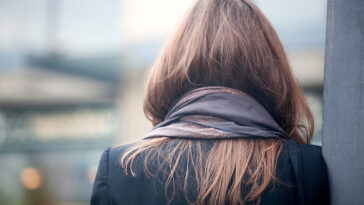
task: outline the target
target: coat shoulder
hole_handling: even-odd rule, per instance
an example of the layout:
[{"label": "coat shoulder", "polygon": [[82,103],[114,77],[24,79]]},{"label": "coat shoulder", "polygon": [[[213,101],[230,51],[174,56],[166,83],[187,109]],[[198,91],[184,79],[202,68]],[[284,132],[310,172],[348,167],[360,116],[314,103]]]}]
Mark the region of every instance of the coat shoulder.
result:
[{"label": "coat shoulder", "polygon": [[325,166],[325,162],[323,158],[322,151],[322,147],[320,146],[314,145],[310,145],[304,144],[306,145],[300,145],[300,156],[303,167],[301,168],[303,168],[309,172],[313,172],[315,170],[319,170],[323,167],[321,166]]},{"label": "coat shoulder", "polygon": [[302,144],[304,145],[300,145],[301,151],[302,153],[316,155],[314,156],[318,156],[322,155],[322,147],[317,145],[307,144]]},{"label": "coat shoulder", "polygon": [[[131,150],[131,149],[139,143],[135,142],[131,143],[119,145],[114,146],[109,149],[109,159],[110,167],[111,171],[115,171],[115,170],[119,172],[124,170],[121,166],[122,162],[121,164],[122,157],[130,151],[133,153],[135,151]],[[132,168],[133,166],[133,172],[137,175],[143,174],[144,172],[143,165],[142,160],[143,162],[143,154],[141,154],[136,156]],[[128,174],[132,174],[130,172],[130,166],[128,170]]]},{"label": "coat shoulder", "polygon": [[305,202],[309,204],[330,204],[329,189],[328,174],[326,164],[322,152],[322,147],[315,145],[300,145],[300,151],[299,155],[300,163],[300,170],[303,183],[303,189],[305,196]]}]

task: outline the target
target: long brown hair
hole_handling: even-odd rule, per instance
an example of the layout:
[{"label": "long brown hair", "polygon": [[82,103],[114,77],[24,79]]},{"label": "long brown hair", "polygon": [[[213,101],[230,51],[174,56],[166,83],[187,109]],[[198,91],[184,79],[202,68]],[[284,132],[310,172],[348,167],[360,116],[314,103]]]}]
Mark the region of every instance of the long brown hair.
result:
[{"label": "long brown hair", "polygon": [[[247,0],[198,0],[183,20],[162,51],[151,70],[147,85],[144,103],[144,111],[147,117],[155,125],[162,122],[169,109],[176,100],[188,91],[199,87],[216,85],[238,89],[255,98],[272,116],[276,121],[289,135],[300,143],[310,143],[313,133],[313,118],[302,91],[293,76],[283,47],[276,33],[269,22],[258,8],[251,2]],[[212,145],[207,154],[198,148],[194,155],[191,151],[201,141],[178,139],[161,138],[157,139],[144,140],[134,145],[121,157],[121,163],[127,173],[130,169],[134,174],[134,161],[137,156],[143,153],[145,157],[145,172],[154,175],[148,168],[148,160],[158,158],[158,162],[165,165],[169,170],[165,183],[165,191],[171,186],[176,190],[187,192],[187,181],[175,183],[180,173],[187,179],[192,168],[194,174],[194,179],[198,186],[197,197],[189,203],[194,204],[223,204],[227,202],[234,204],[242,204],[247,201],[254,201],[259,203],[260,196],[267,187],[275,181],[275,172],[277,160],[282,148],[282,139],[250,139],[220,140],[212,141]],[[190,167],[182,166],[179,160],[184,155],[194,165]],[[166,193],[166,197],[172,201],[174,194]],[[171,149],[167,153],[162,151],[167,147]],[[248,190],[243,193],[242,186]]]}]

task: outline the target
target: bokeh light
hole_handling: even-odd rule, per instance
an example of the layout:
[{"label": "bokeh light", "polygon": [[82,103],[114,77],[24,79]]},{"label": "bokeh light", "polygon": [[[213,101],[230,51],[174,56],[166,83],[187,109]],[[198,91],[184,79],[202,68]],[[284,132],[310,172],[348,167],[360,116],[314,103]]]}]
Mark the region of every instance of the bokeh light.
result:
[{"label": "bokeh light", "polygon": [[94,182],[98,167],[97,166],[93,166],[89,168],[87,172],[87,176],[90,184],[93,184]]},{"label": "bokeh light", "polygon": [[21,181],[23,185],[26,189],[33,190],[39,188],[42,183],[42,178],[40,173],[37,168],[29,167],[24,169],[23,169],[20,176]]}]

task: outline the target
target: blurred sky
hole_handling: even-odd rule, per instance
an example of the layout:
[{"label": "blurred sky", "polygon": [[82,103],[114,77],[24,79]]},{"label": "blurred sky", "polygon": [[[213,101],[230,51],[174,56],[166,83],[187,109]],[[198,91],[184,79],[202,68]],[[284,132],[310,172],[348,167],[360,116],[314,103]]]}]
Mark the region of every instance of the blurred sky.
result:
[{"label": "blurred sky", "polygon": [[[91,52],[105,52],[125,45],[151,41],[160,41],[168,36],[186,11],[193,4],[194,0],[106,0],[0,0],[0,11],[2,18],[0,18],[0,50],[22,48],[42,51],[49,46],[56,46],[67,51],[67,53],[84,54]],[[261,0],[255,0],[256,4],[260,7],[277,30],[286,46],[290,47],[322,44],[324,37],[325,29],[326,1],[320,0],[308,0],[304,1],[290,0],[277,0],[273,1]]]}]

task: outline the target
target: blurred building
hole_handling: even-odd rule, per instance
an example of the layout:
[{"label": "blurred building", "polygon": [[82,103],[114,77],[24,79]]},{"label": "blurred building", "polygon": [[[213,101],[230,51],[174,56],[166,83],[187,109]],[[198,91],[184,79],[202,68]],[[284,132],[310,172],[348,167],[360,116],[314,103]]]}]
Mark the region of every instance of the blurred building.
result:
[{"label": "blurred building", "polygon": [[[77,0],[0,0],[0,204],[12,205],[29,204],[88,204],[93,180],[101,152],[110,146],[139,139],[152,127],[142,113],[142,99],[147,71],[161,48],[165,39],[169,36],[182,16],[195,0]],[[296,76],[304,89],[316,119],[316,135],[314,143],[321,144],[322,92],[326,5],[325,0],[284,0],[270,1],[256,0],[257,5],[261,8],[276,29],[287,51]]]},{"label": "blurred building", "polygon": [[123,67],[121,47],[121,2],[117,0],[100,1],[94,0],[81,1],[61,0],[0,0],[0,149],[0,204],[49,204],[88,203],[91,191],[91,187],[101,152],[113,144],[120,133],[122,122],[117,103],[123,76],[122,71]]}]

